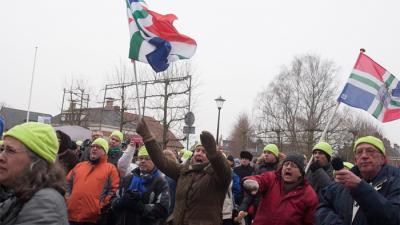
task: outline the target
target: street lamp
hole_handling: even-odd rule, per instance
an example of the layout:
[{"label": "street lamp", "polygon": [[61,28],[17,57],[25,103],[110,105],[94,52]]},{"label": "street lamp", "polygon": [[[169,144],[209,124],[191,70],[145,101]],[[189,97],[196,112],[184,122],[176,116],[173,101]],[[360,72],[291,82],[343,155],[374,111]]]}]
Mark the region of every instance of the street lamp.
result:
[{"label": "street lamp", "polygon": [[219,144],[219,131],[220,115],[220,111],[223,105],[223,103],[227,100],[223,99],[220,95],[220,97],[215,99],[217,105],[218,111],[218,116],[217,129],[216,142],[218,146]]}]

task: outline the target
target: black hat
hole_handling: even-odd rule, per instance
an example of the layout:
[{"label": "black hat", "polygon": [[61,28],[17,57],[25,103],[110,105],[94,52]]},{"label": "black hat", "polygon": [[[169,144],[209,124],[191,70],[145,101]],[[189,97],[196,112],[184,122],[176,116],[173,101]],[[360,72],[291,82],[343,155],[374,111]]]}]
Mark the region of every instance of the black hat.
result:
[{"label": "black hat", "polygon": [[251,161],[253,158],[253,156],[250,152],[246,151],[242,151],[241,150],[240,155],[241,160],[242,158],[247,159]]},{"label": "black hat", "polygon": [[230,162],[234,162],[234,157],[231,155],[230,154],[227,158],[227,160],[232,161]]},{"label": "black hat", "polygon": [[284,164],[286,161],[290,161],[295,163],[299,168],[302,175],[306,174],[305,173],[305,167],[304,156],[300,154],[296,153],[291,153],[287,155],[283,162]]}]

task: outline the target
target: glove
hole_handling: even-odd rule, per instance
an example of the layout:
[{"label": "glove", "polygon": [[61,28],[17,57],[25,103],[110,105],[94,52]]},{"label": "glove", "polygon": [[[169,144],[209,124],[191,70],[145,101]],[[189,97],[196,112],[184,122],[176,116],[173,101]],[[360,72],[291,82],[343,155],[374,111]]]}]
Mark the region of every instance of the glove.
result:
[{"label": "glove", "polygon": [[211,133],[207,132],[208,131],[204,131],[200,134],[200,138],[201,142],[205,149],[208,155],[209,154],[215,154],[217,153],[216,146],[216,142],[214,138]]},{"label": "glove", "polygon": [[318,161],[316,161],[312,163],[309,168],[311,171],[312,172],[316,171],[317,169],[322,168],[322,167]]},{"label": "glove", "polygon": [[141,194],[139,191],[133,190],[127,190],[120,199],[120,205],[125,208],[130,208],[136,203],[141,201]]},{"label": "glove", "polygon": [[142,118],[138,123],[137,125],[136,132],[142,137],[143,141],[143,142],[147,142],[155,139],[151,132],[150,131],[144,119]]},{"label": "glove", "polygon": [[259,187],[259,183],[258,185],[257,181],[252,180],[248,179],[243,182],[243,186],[245,190],[247,190],[250,194],[255,195],[258,191]]}]

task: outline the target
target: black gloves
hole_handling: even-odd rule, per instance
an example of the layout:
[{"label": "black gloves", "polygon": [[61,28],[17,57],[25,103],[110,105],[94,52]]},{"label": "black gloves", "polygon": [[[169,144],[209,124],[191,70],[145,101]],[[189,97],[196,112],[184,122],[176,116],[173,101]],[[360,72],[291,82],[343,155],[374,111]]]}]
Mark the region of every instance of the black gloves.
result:
[{"label": "black gloves", "polygon": [[144,143],[149,142],[147,141],[153,140],[155,139],[151,132],[150,131],[147,125],[147,124],[143,118],[138,122],[137,126],[136,131],[142,138]]},{"label": "black gloves", "polygon": [[143,212],[144,208],[144,204],[142,202],[142,197],[140,192],[136,190],[127,190],[119,200],[118,203],[119,208],[125,208],[130,210],[134,212],[140,213]]},{"label": "black gloves", "polygon": [[320,168],[322,168],[322,167],[318,161],[316,161],[311,164],[309,170],[310,168],[311,172],[313,172]]}]

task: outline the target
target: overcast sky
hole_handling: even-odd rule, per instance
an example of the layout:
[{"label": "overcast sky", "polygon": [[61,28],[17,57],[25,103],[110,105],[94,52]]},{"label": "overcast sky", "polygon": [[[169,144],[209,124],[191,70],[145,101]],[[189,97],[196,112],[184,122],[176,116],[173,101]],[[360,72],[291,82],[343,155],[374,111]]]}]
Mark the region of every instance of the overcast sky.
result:
[{"label": "overcast sky", "polygon": [[[179,18],[174,24],[180,32],[194,38],[198,44],[197,52],[193,58],[194,75],[200,83],[195,111],[197,132],[204,129],[216,133],[217,111],[214,99],[220,95],[227,100],[221,111],[221,134],[227,137],[240,113],[245,112],[251,115],[257,93],[263,90],[279,71],[282,65],[290,63],[294,56],[309,53],[316,54],[336,62],[341,69],[338,77],[342,88],[351,71],[361,46],[367,50],[367,54],[399,78],[400,74],[400,60],[397,52],[400,48],[400,16],[398,12],[400,5],[398,0],[373,1],[369,0],[356,0],[256,1],[246,2],[234,0],[204,1],[178,0],[147,0],[149,8],[162,14],[175,13]],[[0,101],[19,109],[26,109],[32,70],[35,46],[39,46],[31,109],[37,111],[54,115],[60,113],[63,87],[72,77],[86,79],[94,89],[98,90],[106,83],[108,75],[121,60],[127,60],[129,37],[124,0],[71,0],[67,1],[51,0],[37,0],[33,1],[0,1],[0,76],[1,80]],[[384,132],[390,140],[400,143],[400,120],[381,125]]]}]

